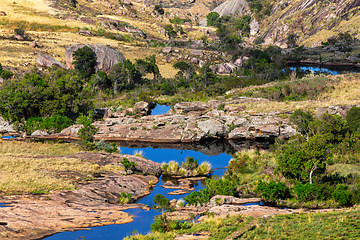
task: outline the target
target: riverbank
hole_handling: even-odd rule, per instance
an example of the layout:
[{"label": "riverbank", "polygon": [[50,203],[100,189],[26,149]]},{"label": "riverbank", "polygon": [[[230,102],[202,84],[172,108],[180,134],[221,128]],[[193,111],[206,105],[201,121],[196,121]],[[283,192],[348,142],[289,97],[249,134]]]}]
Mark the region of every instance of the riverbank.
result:
[{"label": "riverbank", "polygon": [[[2,195],[0,199],[1,204],[0,211],[1,216],[0,233],[3,239],[37,239],[60,232],[114,224],[124,224],[132,221],[132,217],[122,210],[136,208],[150,210],[145,204],[132,204],[138,199],[150,194],[151,187],[156,184],[161,173],[160,164],[142,157],[123,154],[89,153],[81,152],[63,157],[39,155],[40,156],[3,155],[0,159],[2,177],[0,184]],[[136,163],[135,174],[127,174],[121,163],[125,158]],[[121,204],[122,193],[130,194],[129,204]],[[7,142],[1,142],[2,150]]]}]

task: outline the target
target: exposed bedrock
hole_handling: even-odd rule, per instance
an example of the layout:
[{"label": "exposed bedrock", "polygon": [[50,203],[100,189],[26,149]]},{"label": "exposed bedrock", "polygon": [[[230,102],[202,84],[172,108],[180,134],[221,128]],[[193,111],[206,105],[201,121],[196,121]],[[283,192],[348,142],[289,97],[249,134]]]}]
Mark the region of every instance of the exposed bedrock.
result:
[{"label": "exposed bedrock", "polygon": [[[242,140],[272,140],[276,138],[288,138],[296,133],[295,128],[288,124],[288,120],[280,117],[274,114],[242,115],[237,114],[242,106],[235,106],[243,100],[239,99],[230,106],[225,106],[223,110],[218,110],[218,106],[222,103],[219,101],[213,101],[206,103],[192,102],[194,103],[179,103],[175,105],[173,113],[169,113],[164,115],[145,116],[138,118],[132,116],[128,116],[112,118],[111,116],[101,121],[93,123],[99,130],[94,139],[100,140],[144,142],[155,143],[184,143],[199,142],[217,139]],[[74,125],[64,130],[59,134],[43,138],[77,139],[77,135],[80,125]],[[264,99],[258,99],[255,101],[267,101]]]},{"label": "exposed bedrock", "polygon": [[102,172],[92,179],[84,180],[84,177],[75,172],[55,172],[55,174],[66,179],[72,179],[76,182],[77,190],[57,191],[49,195],[35,196],[12,196],[2,197],[0,201],[7,207],[0,207],[1,222],[0,227],[0,239],[38,239],[45,236],[59,232],[79,229],[83,228],[113,224],[121,224],[133,221],[132,217],[120,210],[131,208],[136,208],[149,209],[144,204],[120,204],[120,197],[122,192],[133,194],[130,203],[150,193],[151,184],[155,184],[159,181],[155,175],[160,175],[160,164],[140,157],[128,155],[96,153],[79,153],[67,156],[64,158],[77,158],[98,164],[99,166],[112,165],[120,165],[123,158],[125,157],[138,164],[137,169],[143,173],[139,175],[135,174],[125,175],[121,173],[109,172]]}]

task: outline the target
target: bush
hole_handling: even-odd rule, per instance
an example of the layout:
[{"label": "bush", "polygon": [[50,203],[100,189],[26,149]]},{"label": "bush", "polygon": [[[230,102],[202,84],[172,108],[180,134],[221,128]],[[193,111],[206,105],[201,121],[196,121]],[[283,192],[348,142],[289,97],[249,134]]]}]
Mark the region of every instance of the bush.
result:
[{"label": "bush", "polygon": [[211,164],[209,162],[205,161],[201,163],[197,168],[198,175],[206,175],[210,173],[211,171]]},{"label": "bush", "polygon": [[350,205],[351,199],[351,192],[349,191],[347,186],[340,184],[338,184],[332,195],[333,195],[334,199],[342,206],[345,206]]},{"label": "bush", "polygon": [[272,180],[270,182],[266,182],[260,181],[259,182],[256,188],[256,191],[260,193],[262,198],[266,200],[269,200],[274,202],[279,199],[284,199],[290,196],[289,191],[289,190],[285,184],[280,182],[276,182]]},{"label": "bush", "polygon": [[1,77],[1,78],[5,79],[9,79],[10,78],[14,75],[11,71],[7,70],[3,70],[0,75]]},{"label": "bush", "polygon": [[321,192],[319,188],[318,188],[316,184],[312,184],[308,183],[305,184],[297,183],[295,186],[294,190],[299,201],[303,201],[302,202],[315,200],[321,197]]},{"label": "bush", "polygon": [[351,133],[358,131],[356,130],[359,130],[360,124],[360,107],[353,106],[349,111],[346,117],[346,120],[348,124]]},{"label": "bush", "polygon": [[123,192],[122,191],[120,197],[119,201],[120,199],[120,204],[128,204],[131,200],[132,199],[132,195],[131,193],[127,193],[127,194]]},{"label": "bush", "polygon": [[116,144],[117,143],[113,143],[115,142],[108,144],[110,143],[105,142],[104,139],[99,140],[101,141],[95,142],[95,144],[98,150],[104,150],[109,153],[114,153],[118,152],[118,148]]},{"label": "bush", "polygon": [[30,134],[37,130],[45,130],[48,132],[59,132],[64,129],[72,125],[71,120],[67,117],[66,116],[54,115],[54,116],[43,119],[40,117],[33,117],[26,120],[25,127],[25,131],[29,134]]},{"label": "bush", "polygon": [[126,172],[130,170],[130,171],[134,172],[136,169],[137,164],[135,162],[127,160],[129,159],[124,157],[122,161],[121,162],[121,163],[124,167]]},{"label": "bush", "polygon": [[79,124],[83,125],[83,127],[79,129],[78,134],[79,139],[80,137],[80,145],[83,149],[88,150],[93,150],[97,147],[96,146],[94,142],[94,135],[97,133],[98,129],[92,125],[94,115],[94,111],[90,111],[88,115],[89,116],[86,116],[82,114],[77,118],[76,123]]}]

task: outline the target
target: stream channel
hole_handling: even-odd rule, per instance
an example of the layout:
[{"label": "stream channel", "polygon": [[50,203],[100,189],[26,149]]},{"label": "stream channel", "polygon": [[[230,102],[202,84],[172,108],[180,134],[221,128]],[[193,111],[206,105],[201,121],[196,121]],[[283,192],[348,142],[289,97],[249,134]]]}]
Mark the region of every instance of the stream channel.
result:
[{"label": "stream channel", "polygon": [[[139,153],[151,160],[160,163],[167,162],[174,160],[181,164],[188,157],[194,157],[199,159],[199,164],[204,161],[208,161],[211,165],[213,170],[213,176],[219,175],[223,175],[225,168],[232,157],[228,147],[219,147],[224,150],[220,152],[218,147],[214,152],[211,146],[198,149],[192,145],[191,150],[177,146],[175,150],[170,144],[166,146],[155,146],[151,147],[150,145],[134,146],[128,144],[122,145],[120,142],[120,153],[131,154]],[[83,230],[71,232],[65,232],[56,234],[46,238],[46,240],[72,240],[83,239],[90,240],[113,239],[122,239],[134,233],[146,234],[151,231],[150,226],[154,221],[154,217],[160,214],[153,209],[149,211],[140,209],[129,209],[123,211],[133,215],[133,222],[124,224],[94,227],[90,230]],[[158,193],[162,194],[170,200],[175,199],[180,199],[188,194],[178,195],[169,195],[167,194],[175,189],[167,189],[160,187],[166,182],[160,177],[159,181],[148,196],[147,196],[135,202],[145,204],[151,207],[153,204],[153,197]],[[293,70],[299,69],[311,72],[317,73],[321,72],[326,74],[337,75],[342,73],[342,70],[324,68],[307,66],[298,66],[290,68]],[[170,108],[170,106],[156,104],[158,105],[152,111],[151,115],[165,114]],[[195,190],[199,190],[205,188],[205,181],[199,181],[194,186]]]},{"label": "stream channel", "polygon": [[[93,227],[92,230],[83,230],[71,232],[65,232],[56,234],[46,238],[48,240],[69,240],[84,239],[89,240],[112,239],[122,239],[130,235],[134,232],[145,234],[150,232],[150,226],[154,221],[154,217],[160,214],[153,209],[149,211],[140,209],[129,209],[123,211],[133,215],[133,222],[119,225],[112,225],[97,227]],[[161,163],[173,160],[177,161],[180,165],[188,156],[199,159],[199,164],[204,161],[208,161],[212,165],[213,173],[212,175],[222,175],[229,161],[232,157],[229,152],[225,153],[206,151],[201,152],[196,150],[143,147],[122,147],[120,142],[120,153],[130,154],[141,153],[145,157],[153,161]],[[175,189],[166,189],[161,187],[165,182],[161,177],[156,185],[148,196],[144,197],[135,202],[152,206],[154,196],[158,193],[162,194],[170,200],[175,199],[180,199],[187,195],[169,195],[167,194]],[[158,105],[154,108],[151,115],[156,115],[165,113],[170,110],[170,106]],[[205,187],[205,181],[199,181],[194,186],[195,190],[199,190]]]}]

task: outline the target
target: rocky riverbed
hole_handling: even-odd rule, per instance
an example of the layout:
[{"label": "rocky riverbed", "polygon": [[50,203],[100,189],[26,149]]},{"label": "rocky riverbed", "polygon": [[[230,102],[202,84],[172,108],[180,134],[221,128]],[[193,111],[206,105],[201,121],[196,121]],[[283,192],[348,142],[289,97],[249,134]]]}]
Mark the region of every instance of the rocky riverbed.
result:
[{"label": "rocky riverbed", "polygon": [[[99,129],[98,133],[94,136],[96,140],[104,139],[110,141],[124,141],[150,143],[185,143],[202,142],[217,139],[224,139],[236,141],[268,141],[277,138],[288,138],[296,133],[295,128],[289,124],[287,118],[283,118],[278,114],[274,113],[270,114],[256,114],[252,115],[246,114],[243,115],[239,114],[242,108],[239,104],[250,101],[261,101],[266,102],[266,99],[259,99],[239,98],[239,99],[224,103],[216,100],[205,103],[197,102],[184,102],[176,104],[173,109],[166,114],[158,115],[146,115],[141,117],[138,115],[129,116],[121,112],[114,113],[109,110],[104,110],[103,119],[92,124]],[[48,139],[78,140],[77,132],[83,126],[79,125],[73,125],[57,134],[35,136],[33,138]],[[147,112],[146,110],[136,109],[136,112]]]}]

